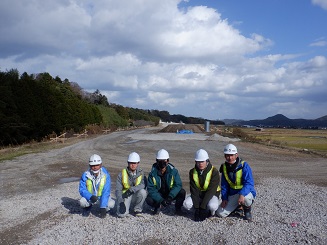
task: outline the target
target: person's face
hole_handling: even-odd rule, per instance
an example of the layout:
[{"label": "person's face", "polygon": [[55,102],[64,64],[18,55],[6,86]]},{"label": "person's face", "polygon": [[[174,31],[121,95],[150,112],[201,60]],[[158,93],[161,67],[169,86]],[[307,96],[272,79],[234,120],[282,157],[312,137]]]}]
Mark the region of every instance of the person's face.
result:
[{"label": "person's face", "polygon": [[238,154],[225,154],[225,158],[227,163],[232,164],[234,164],[236,161]]},{"label": "person's face", "polygon": [[101,168],[102,164],[97,164],[99,165],[90,165],[90,169],[94,172],[96,172]]},{"label": "person's face", "polygon": [[167,166],[168,160],[166,159],[167,160],[161,159],[157,159],[157,161],[158,165],[161,170],[165,170]]},{"label": "person's face", "polygon": [[136,170],[139,163],[137,162],[128,162],[128,166],[131,171],[134,172]]},{"label": "person's face", "polygon": [[199,170],[204,170],[207,166],[207,162],[205,161],[195,161],[196,164]]}]

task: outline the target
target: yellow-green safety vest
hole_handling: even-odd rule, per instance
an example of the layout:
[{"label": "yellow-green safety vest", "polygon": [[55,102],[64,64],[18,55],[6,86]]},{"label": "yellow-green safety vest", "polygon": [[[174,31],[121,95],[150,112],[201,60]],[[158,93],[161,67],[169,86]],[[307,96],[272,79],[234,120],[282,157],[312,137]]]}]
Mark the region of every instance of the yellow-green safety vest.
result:
[{"label": "yellow-green safety vest", "polygon": [[[128,179],[128,173],[126,168],[122,170],[122,180],[123,188],[122,192],[125,193],[130,187],[130,185]],[[136,186],[140,184],[142,180],[142,175],[138,176],[140,177],[137,177],[135,185]]]},{"label": "yellow-green safety vest", "polygon": [[[205,191],[207,190],[210,183],[211,178],[214,167],[212,165],[212,167],[208,173],[207,173],[204,185],[203,186],[202,188],[200,185],[198,173],[194,167],[193,174],[193,179],[198,189],[202,190],[200,191]],[[218,184],[217,191],[220,191],[221,189],[219,185]]]},{"label": "yellow-green safety vest", "polygon": [[[238,190],[243,188],[242,181],[242,169],[241,169],[236,172],[236,176],[235,183],[233,183],[230,179],[228,175],[227,170],[226,164],[224,164],[223,167],[223,171],[225,178],[229,185],[232,189],[236,189]],[[243,168],[244,162],[244,161],[241,161],[242,166]]]},{"label": "yellow-green safety vest", "polygon": [[[174,180],[174,176],[173,175],[171,181],[170,186],[170,190],[173,186]],[[155,177],[153,177],[153,180],[154,186],[158,186],[157,185]]]},{"label": "yellow-green safety vest", "polygon": [[[102,192],[106,182],[106,177],[105,175],[101,178],[97,193],[97,196],[102,196]],[[86,183],[87,189],[92,195],[93,193],[93,186],[92,181],[91,179],[87,179]]]}]

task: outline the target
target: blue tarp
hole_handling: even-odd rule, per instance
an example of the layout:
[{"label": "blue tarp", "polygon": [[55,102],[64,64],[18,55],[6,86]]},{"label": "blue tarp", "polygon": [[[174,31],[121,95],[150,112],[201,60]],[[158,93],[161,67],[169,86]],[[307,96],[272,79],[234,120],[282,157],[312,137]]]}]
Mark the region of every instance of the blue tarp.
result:
[{"label": "blue tarp", "polygon": [[191,130],[179,130],[175,133],[180,134],[193,134],[193,131]]}]

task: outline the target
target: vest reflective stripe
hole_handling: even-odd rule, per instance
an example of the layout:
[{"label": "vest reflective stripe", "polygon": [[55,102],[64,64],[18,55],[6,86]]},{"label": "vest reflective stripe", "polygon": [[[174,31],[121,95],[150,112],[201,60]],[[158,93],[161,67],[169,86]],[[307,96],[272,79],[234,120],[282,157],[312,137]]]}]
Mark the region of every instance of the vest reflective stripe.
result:
[{"label": "vest reflective stripe", "polygon": [[[198,173],[194,167],[193,174],[193,179],[198,189],[202,190],[200,191],[205,191],[207,190],[211,180],[212,174],[214,168],[212,165],[212,167],[208,173],[207,173],[204,185],[203,186],[202,188],[200,185]],[[219,185],[218,184],[217,191],[220,191],[221,189]]]},{"label": "vest reflective stripe", "polygon": [[[128,179],[128,174],[127,169],[123,169],[122,172],[122,177],[123,193],[125,193],[130,187],[130,185]],[[140,177],[137,177],[135,185],[136,186],[140,184],[142,180],[142,175],[138,176]]]},{"label": "vest reflective stripe", "polygon": [[[173,186],[174,180],[174,176],[173,175],[170,183],[170,190]],[[155,177],[151,178],[153,179],[154,186],[158,186],[157,185]]]},{"label": "vest reflective stripe", "polygon": [[[236,176],[235,183],[234,183],[230,180],[228,175],[227,170],[226,164],[224,164],[223,167],[223,171],[225,178],[229,185],[232,189],[236,189],[238,190],[243,188],[242,181],[242,169],[241,169],[236,172]],[[241,163],[243,168],[244,162],[243,160]]]},{"label": "vest reflective stripe", "polygon": [[174,180],[174,176],[173,175],[171,181],[170,186],[170,190],[173,186]]},{"label": "vest reflective stripe", "polygon": [[[102,192],[106,182],[106,177],[105,175],[101,178],[97,193],[97,196],[102,196]],[[87,179],[86,183],[87,189],[92,195],[93,193],[93,183],[91,179]]]}]

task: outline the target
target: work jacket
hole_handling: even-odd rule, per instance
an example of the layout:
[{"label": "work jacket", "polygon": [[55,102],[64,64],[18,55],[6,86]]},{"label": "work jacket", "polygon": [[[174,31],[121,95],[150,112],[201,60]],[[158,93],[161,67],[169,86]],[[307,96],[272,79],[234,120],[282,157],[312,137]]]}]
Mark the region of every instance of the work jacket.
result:
[{"label": "work jacket", "polygon": [[192,201],[193,203],[193,207],[196,208],[206,209],[208,203],[215,194],[219,198],[220,190],[219,186],[220,180],[219,171],[214,167],[213,167],[211,163],[208,163],[207,167],[202,171],[198,169],[196,165],[189,172],[190,189]]},{"label": "work jacket", "polygon": [[147,182],[147,188],[148,194],[155,202],[160,203],[165,199],[169,197],[171,197],[173,200],[181,190],[182,188],[182,182],[179,174],[177,169],[170,163],[168,163],[166,169],[165,173],[162,175],[165,181],[165,189],[168,190],[168,196],[163,196],[159,191],[163,188],[161,179],[160,175],[161,175],[160,169],[154,164],[150,173],[149,174]]},{"label": "work jacket", "polygon": [[124,202],[123,201],[122,194],[129,189],[134,193],[135,193],[140,190],[145,188],[145,184],[144,173],[142,169],[138,166],[134,174],[130,171],[128,167],[125,168],[118,174],[116,182],[116,196],[118,203]]},{"label": "work jacket", "polygon": [[107,208],[111,190],[111,180],[110,175],[107,170],[103,167],[101,167],[99,174],[96,178],[90,170],[85,171],[81,177],[79,185],[79,189],[80,195],[86,199],[86,200],[90,201],[91,196],[93,195],[97,196],[100,200],[100,208]]},{"label": "work jacket", "polygon": [[254,181],[251,168],[250,168],[249,164],[238,157],[235,162],[236,166],[231,169],[226,166],[230,163],[225,163],[221,165],[220,172],[222,172],[221,185],[221,190],[222,200],[228,200],[228,196],[237,194],[245,196],[251,192],[255,198],[256,192],[254,186]]}]

